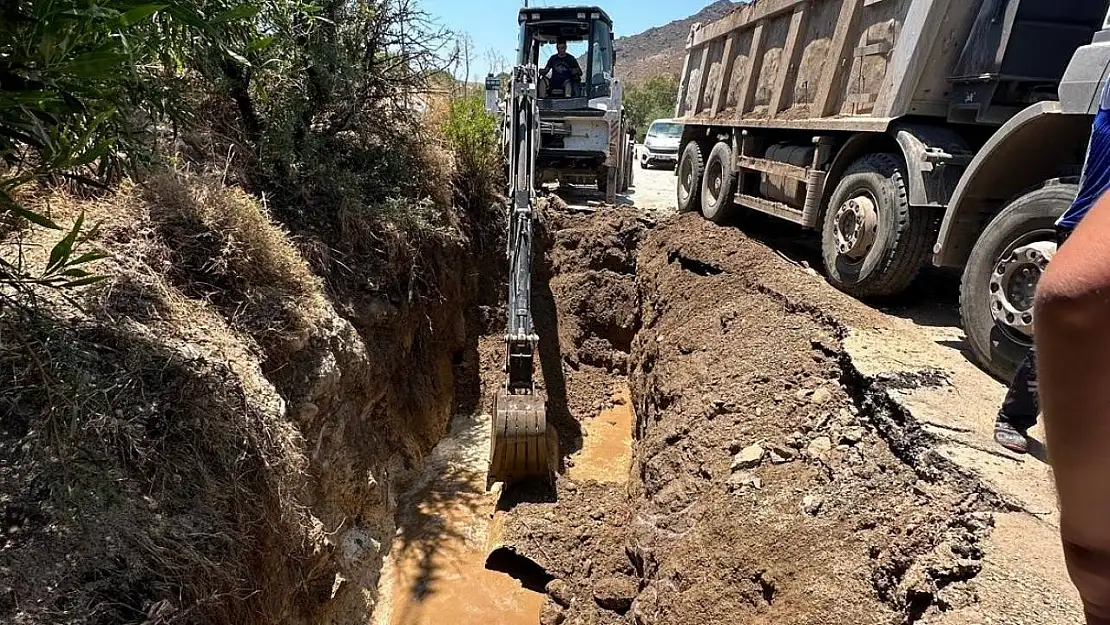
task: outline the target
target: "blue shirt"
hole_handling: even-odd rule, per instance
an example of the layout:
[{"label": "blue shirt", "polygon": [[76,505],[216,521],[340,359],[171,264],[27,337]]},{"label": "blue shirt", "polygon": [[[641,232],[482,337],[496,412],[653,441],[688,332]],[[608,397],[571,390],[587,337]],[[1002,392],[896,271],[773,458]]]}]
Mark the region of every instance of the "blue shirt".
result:
[{"label": "blue shirt", "polygon": [[1070,231],[1074,229],[1102,195],[1110,188],[1110,81],[1103,90],[1100,107],[1092,126],[1092,133],[1085,162],[1081,176],[1079,193],[1071,206],[1056,223],[1057,229]]}]

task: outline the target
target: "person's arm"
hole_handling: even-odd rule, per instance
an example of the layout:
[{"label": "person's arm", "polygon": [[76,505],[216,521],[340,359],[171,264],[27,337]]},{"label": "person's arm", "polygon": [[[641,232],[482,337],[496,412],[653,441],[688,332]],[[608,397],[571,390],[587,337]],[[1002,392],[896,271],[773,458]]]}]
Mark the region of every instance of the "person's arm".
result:
[{"label": "person's arm", "polygon": [[1061,534],[1069,572],[1083,600],[1089,624],[1110,625],[1110,195],[1103,195],[1055,256],[1038,285],[1035,310],[1035,341],[1039,370],[1039,384],[1047,436],[1047,446],[1056,481],[1061,513]]},{"label": "person's arm", "polygon": [[584,74],[577,60],[573,55],[567,54],[570,59],[570,63],[571,75],[575,77],[580,77]]}]

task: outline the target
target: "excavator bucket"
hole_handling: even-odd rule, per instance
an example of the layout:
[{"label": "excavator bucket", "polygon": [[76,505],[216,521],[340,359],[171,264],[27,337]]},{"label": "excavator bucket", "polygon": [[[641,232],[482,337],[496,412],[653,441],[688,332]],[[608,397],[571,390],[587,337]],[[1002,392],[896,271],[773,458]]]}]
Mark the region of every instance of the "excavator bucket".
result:
[{"label": "excavator bucket", "polygon": [[511,394],[502,390],[496,400],[491,445],[489,480],[508,483],[530,480],[552,481],[557,467],[557,439],[554,428],[547,425],[545,399],[542,395],[530,394]]}]

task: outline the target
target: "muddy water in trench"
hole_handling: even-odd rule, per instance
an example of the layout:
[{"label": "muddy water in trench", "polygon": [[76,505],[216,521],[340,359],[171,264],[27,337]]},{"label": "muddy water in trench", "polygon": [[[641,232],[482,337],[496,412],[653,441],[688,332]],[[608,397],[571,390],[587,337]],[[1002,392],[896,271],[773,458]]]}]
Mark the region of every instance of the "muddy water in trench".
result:
[{"label": "muddy water in trench", "polygon": [[615,386],[611,399],[611,407],[581,424],[584,432],[582,449],[573,457],[573,465],[567,470],[567,476],[573,480],[591,480],[607,483],[627,483],[632,459],[632,443],[633,411],[630,390],[626,382]]},{"label": "muddy water in trench", "polygon": [[[503,512],[495,512],[498,492],[485,491],[490,431],[490,417],[459,416],[454,420],[449,437],[438,445],[429,458],[422,479],[402,498],[398,532],[385,566],[381,588],[382,600],[375,613],[374,625],[534,625],[539,621],[544,595],[525,589],[513,577],[485,569],[486,556],[497,543]],[[632,406],[627,383],[614,388],[611,407],[582,423],[584,434],[582,450],[575,454],[568,475],[571,479],[626,483],[631,459]]]}]

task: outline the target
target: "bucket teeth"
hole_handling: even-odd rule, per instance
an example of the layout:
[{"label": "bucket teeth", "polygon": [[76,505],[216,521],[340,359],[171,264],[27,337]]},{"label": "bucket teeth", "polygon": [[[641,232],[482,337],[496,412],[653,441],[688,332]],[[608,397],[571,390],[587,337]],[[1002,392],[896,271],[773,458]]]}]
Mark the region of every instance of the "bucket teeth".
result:
[{"label": "bucket teeth", "polygon": [[549,481],[553,479],[557,454],[554,430],[547,425],[545,399],[542,395],[528,394],[515,395],[503,392],[497,396],[494,413],[489,472],[489,480],[509,483],[533,479]]}]

